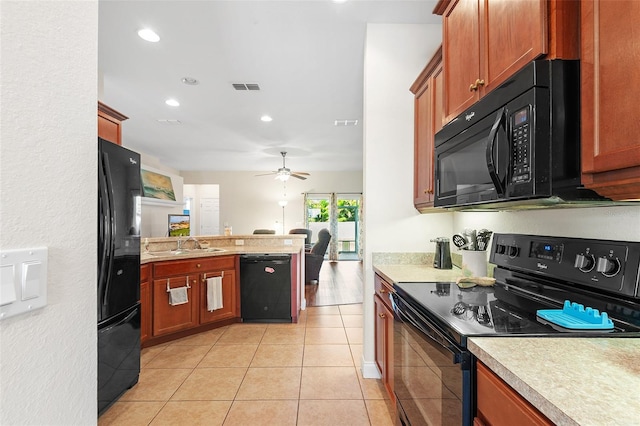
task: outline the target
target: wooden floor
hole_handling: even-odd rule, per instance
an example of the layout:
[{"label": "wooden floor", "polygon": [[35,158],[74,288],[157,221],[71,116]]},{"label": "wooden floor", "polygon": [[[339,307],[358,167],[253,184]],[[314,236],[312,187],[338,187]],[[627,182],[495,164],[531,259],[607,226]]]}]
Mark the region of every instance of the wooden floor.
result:
[{"label": "wooden floor", "polygon": [[319,281],[317,285],[309,284],[305,285],[305,294],[307,306],[318,306],[339,305],[361,303],[363,302],[363,282],[362,261],[342,261],[332,262],[325,260],[320,271]]}]

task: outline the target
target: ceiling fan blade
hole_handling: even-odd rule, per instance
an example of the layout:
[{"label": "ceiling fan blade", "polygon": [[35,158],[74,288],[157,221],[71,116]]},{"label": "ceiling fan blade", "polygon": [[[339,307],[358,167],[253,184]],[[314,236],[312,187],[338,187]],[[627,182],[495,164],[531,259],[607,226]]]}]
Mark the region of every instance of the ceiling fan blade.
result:
[{"label": "ceiling fan blade", "polygon": [[293,173],[289,176],[294,177],[301,180],[306,180],[307,178],[303,176],[301,176],[298,174]]},{"label": "ceiling fan blade", "polygon": [[275,172],[271,172],[262,174],[253,175],[256,176],[262,176],[273,175],[278,173],[277,171],[273,171]]},{"label": "ceiling fan blade", "polygon": [[291,173],[301,175],[307,176],[310,176],[310,174],[306,172],[300,172],[296,171]]}]

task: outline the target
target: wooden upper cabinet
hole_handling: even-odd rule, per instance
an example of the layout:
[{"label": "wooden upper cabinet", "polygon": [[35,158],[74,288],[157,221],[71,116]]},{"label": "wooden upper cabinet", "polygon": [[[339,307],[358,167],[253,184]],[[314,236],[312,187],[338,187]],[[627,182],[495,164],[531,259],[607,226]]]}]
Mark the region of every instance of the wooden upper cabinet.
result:
[{"label": "wooden upper cabinet", "polygon": [[581,5],[581,71],[582,181],[585,186],[593,189],[602,195],[617,200],[640,198],[640,122],[634,112],[640,78],[638,67],[640,60],[639,28],[637,23],[640,16],[640,2],[633,0],[610,2],[595,0],[584,0]]},{"label": "wooden upper cabinet", "polygon": [[532,60],[543,57],[550,59],[558,58],[573,59],[578,57],[578,22],[579,0],[441,0],[433,12],[443,16],[443,56],[445,89],[444,96],[444,107],[445,123],[450,121],[490,91],[498,86]]},{"label": "wooden upper cabinet", "polygon": [[99,101],[98,102],[98,136],[101,138],[115,143],[121,146],[122,142],[121,133],[122,121],[123,121],[129,118]]},{"label": "wooden upper cabinet", "polygon": [[444,109],[447,122],[456,116],[479,99],[479,90],[470,90],[470,86],[480,77],[480,37],[479,0],[458,0],[452,4],[443,16],[443,53],[445,88],[445,100]]},{"label": "wooden upper cabinet", "polygon": [[414,205],[419,211],[427,210],[433,207],[434,193],[434,134],[442,128],[443,117],[442,113],[443,87],[442,64],[442,51],[440,47],[433,57],[415,81],[410,90],[415,94],[414,110]]}]

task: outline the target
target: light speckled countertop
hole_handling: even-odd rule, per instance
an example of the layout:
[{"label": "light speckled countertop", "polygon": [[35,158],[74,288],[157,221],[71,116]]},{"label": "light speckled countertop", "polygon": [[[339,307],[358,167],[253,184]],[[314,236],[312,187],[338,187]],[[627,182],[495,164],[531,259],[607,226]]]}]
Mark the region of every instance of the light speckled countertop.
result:
[{"label": "light speckled countertop", "polygon": [[[606,338],[482,337],[469,339],[468,347],[475,356],[557,425],[640,425],[640,338]],[[408,255],[396,256],[382,253],[373,257],[373,270],[390,282],[452,281],[463,274],[457,266],[450,270],[435,269],[431,266],[432,258]]]},{"label": "light speckled countertop", "polygon": [[640,425],[640,338],[551,338],[485,337],[469,339],[469,348],[474,355],[554,422],[559,425]]},{"label": "light speckled countertop", "polygon": [[[222,250],[220,251],[189,251],[179,254],[169,254],[168,252],[177,248],[178,237],[143,238],[141,242],[141,264],[170,260],[182,260],[194,258],[244,254],[294,254],[303,252],[305,235],[297,234],[276,235],[258,234],[251,235],[215,236],[200,236],[193,238],[182,238],[183,247],[193,248],[195,244],[194,239],[203,244],[208,243],[208,247]],[[148,251],[145,250],[145,245],[148,245]]]},{"label": "light speckled countertop", "polygon": [[301,249],[300,247],[287,246],[240,246],[236,247],[220,247],[225,251],[218,251],[208,252],[204,251],[196,252],[188,252],[183,254],[175,255],[168,254],[166,255],[153,255],[153,252],[149,253],[141,253],[140,263],[143,264],[153,262],[172,260],[182,260],[194,258],[244,254],[277,254],[281,253],[288,254],[300,253]]}]

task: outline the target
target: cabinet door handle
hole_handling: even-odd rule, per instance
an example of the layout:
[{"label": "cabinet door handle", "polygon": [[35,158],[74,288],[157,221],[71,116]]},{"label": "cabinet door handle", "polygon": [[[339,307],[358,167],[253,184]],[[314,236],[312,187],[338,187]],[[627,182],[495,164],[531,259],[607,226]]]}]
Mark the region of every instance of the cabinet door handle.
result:
[{"label": "cabinet door handle", "polygon": [[434,191],[431,189],[429,189],[425,191],[427,194],[433,194]]},{"label": "cabinet door handle", "polygon": [[199,268],[201,267],[201,264],[196,264],[196,267]]},{"label": "cabinet door handle", "polygon": [[479,87],[479,86],[483,86],[485,85],[485,81],[481,79],[478,79],[474,82],[476,83],[471,84],[469,88],[470,91],[477,91]]},{"label": "cabinet door handle", "polygon": [[384,319],[386,316],[384,313],[379,313],[379,317]]},{"label": "cabinet door handle", "polygon": [[386,293],[386,290],[383,288],[382,288],[378,291],[381,293]]}]

